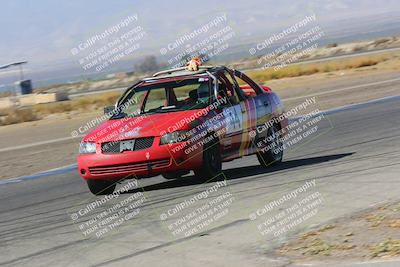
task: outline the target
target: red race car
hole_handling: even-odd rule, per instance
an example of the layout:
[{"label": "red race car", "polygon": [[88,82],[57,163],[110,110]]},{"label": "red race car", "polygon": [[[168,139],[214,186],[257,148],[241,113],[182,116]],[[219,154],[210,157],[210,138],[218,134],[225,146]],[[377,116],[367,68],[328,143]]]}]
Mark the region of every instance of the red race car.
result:
[{"label": "red race car", "polygon": [[161,174],[167,179],[179,178],[192,170],[197,178],[205,181],[213,178],[221,173],[222,163],[248,155],[256,154],[261,165],[265,166],[282,161],[283,151],[282,136],[286,136],[288,120],[283,113],[283,105],[278,96],[267,87],[258,85],[242,72],[222,66],[191,66],[159,72],[136,83],[125,91],[114,106],[105,108],[105,113],[111,117],[83,138],[77,160],[79,173],[87,181],[90,191],[96,195],[113,193],[116,182],[124,179],[152,177]]}]

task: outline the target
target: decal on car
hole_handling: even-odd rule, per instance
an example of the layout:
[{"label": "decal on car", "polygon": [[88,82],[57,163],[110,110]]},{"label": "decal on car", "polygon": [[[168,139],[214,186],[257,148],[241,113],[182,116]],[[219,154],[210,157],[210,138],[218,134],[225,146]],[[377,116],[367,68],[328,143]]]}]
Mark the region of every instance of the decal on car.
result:
[{"label": "decal on car", "polygon": [[237,132],[242,131],[243,127],[243,119],[241,109],[239,105],[235,105],[237,106],[230,107],[223,110],[224,115],[226,122],[226,134],[229,134]]},{"label": "decal on car", "polygon": [[257,123],[257,115],[255,102],[253,98],[252,98],[241,103],[242,108],[244,111],[243,115],[244,119],[242,137],[242,139],[239,151],[239,156],[241,156],[245,155],[249,153],[249,148],[251,145],[252,141],[248,132],[255,128]]}]

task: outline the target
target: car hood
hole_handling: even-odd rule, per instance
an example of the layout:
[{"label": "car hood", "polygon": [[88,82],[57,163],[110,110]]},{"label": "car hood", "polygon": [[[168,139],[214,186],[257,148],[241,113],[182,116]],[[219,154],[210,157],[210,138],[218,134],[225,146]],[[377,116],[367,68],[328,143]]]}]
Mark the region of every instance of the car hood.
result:
[{"label": "car hood", "polygon": [[82,141],[88,142],[89,141],[98,143],[109,142],[118,140],[131,139],[142,137],[159,136],[165,133],[190,128],[190,122],[203,116],[204,112],[200,109],[195,110],[182,111],[152,114],[128,118],[114,119],[106,121],[97,127],[84,137]]}]

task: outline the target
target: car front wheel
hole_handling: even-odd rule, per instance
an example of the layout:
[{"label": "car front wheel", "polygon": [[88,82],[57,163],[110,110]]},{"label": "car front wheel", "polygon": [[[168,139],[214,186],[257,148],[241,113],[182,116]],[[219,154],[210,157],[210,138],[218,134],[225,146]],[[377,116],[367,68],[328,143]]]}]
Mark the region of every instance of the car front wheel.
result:
[{"label": "car front wheel", "polygon": [[95,195],[108,195],[113,193],[116,186],[116,183],[112,181],[102,180],[87,180],[87,183],[90,191]]},{"label": "car front wheel", "polygon": [[195,176],[199,179],[203,181],[207,181],[212,179],[216,177],[217,175],[221,173],[222,169],[222,160],[221,155],[219,149],[219,142],[216,141],[209,144],[206,144],[203,149],[203,164],[202,168],[194,170]]}]

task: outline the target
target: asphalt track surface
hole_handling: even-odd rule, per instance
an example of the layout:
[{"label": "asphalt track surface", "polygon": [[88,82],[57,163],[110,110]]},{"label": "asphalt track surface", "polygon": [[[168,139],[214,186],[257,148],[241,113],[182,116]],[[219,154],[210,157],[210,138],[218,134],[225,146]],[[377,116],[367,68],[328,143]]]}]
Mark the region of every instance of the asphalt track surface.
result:
[{"label": "asphalt track surface", "polygon": [[[139,186],[97,207],[87,215],[79,215],[74,222],[72,217],[89,204],[101,198],[90,195],[84,181],[72,170],[14,183],[0,184],[0,266],[219,266],[282,266],[288,263],[283,259],[274,259],[271,250],[303,231],[381,203],[400,200],[400,99],[397,97],[327,113],[318,124],[318,131],[313,135],[300,141],[286,150],[283,164],[265,169],[260,167],[255,156],[247,157],[224,164],[224,176],[227,184],[205,199],[199,200],[184,209],[175,217],[159,218],[177,204],[189,199],[216,184],[216,182],[200,183],[192,175],[179,180],[165,180],[161,176],[139,180]],[[304,185],[307,181],[316,183],[308,192],[317,192],[323,197],[323,201],[316,214],[279,236],[262,236],[257,226],[263,219],[250,220],[249,216],[265,205]],[[196,234],[185,237],[182,233],[174,235],[169,228],[176,218],[203,206],[205,202],[227,193],[233,197],[226,214],[216,219]],[[139,191],[144,200],[135,216],[98,238],[92,234],[85,236],[79,227],[90,219],[92,214],[100,214],[120,202],[136,196]],[[395,263],[380,263],[380,266],[399,266]],[[280,208],[289,207],[294,202],[282,204]]]}]

